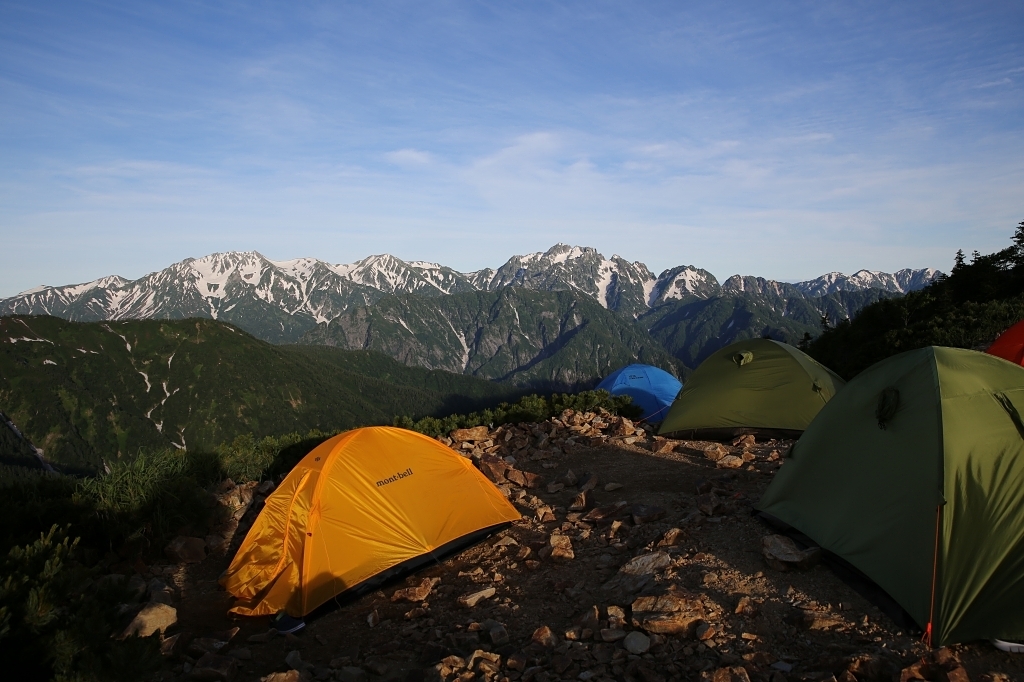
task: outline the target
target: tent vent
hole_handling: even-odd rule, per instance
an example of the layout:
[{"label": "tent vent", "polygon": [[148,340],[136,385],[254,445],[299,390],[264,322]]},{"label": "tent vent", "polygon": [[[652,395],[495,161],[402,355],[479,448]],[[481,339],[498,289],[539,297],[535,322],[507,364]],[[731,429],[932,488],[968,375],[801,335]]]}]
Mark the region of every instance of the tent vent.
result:
[{"label": "tent vent", "polygon": [[753,361],[754,357],[752,352],[748,351],[744,351],[736,353],[732,356],[732,360],[739,366],[742,366],[748,364]]},{"label": "tent vent", "polygon": [[1016,408],[1007,396],[1003,393],[997,393],[995,396],[1010,417],[1021,436],[1024,437],[1024,422]]},{"label": "tent vent", "polygon": [[876,409],[875,414],[880,429],[885,430],[887,425],[892,419],[898,410],[900,398],[899,392],[896,388],[888,387],[881,392]]}]

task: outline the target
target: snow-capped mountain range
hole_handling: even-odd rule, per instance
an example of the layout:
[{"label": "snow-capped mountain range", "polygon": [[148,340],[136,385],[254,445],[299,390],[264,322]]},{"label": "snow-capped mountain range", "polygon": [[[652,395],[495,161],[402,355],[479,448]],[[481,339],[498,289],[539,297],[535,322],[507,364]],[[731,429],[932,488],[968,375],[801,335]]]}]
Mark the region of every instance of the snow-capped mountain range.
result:
[{"label": "snow-capped mountain range", "polygon": [[275,262],[256,252],[229,252],[187,259],[133,281],[112,275],[84,284],[39,287],[0,301],[0,314],[47,314],[78,321],[129,319],[207,317],[226,320],[272,342],[292,341],[317,324],[329,323],[354,306],[369,306],[387,294],[410,294],[426,297],[518,287],[544,291],[574,291],[593,298],[604,307],[634,318],[653,308],[678,299],[706,299],[726,294],[769,293],[815,298],[836,292],[880,289],[897,295],[922,288],[942,274],[935,269],[901,270],[894,274],[863,270],[849,276],[837,272],[794,284],[735,274],[720,284],[710,272],[690,265],[674,267],[656,275],[644,264],[614,255],[609,260],[592,248],[557,244],[546,251],[512,257],[500,268],[463,273],[439,264],[416,261],[406,262],[388,254],[372,256],[351,264],[334,265],[311,257]]}]

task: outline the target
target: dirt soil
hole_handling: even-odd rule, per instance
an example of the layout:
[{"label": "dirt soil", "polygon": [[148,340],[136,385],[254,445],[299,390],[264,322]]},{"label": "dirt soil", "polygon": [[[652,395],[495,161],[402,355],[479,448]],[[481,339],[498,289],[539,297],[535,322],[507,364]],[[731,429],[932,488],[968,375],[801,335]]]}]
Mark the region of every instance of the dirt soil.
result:
[{"label": "dirt soil", "polygon": [[[546,451],[522,447],[515,469],[544,477],[529,489],[504,482],[502,488],[523,514],[522,520],[475,546],[374,593],[317,614],[295,636],[275,634],[266,618],[233,618],[226,615],[232,599],[216,583],[243,534],[239,532],[228,551],[174,570],[179,624],[166,634],[182,633],[158,680],[219,679],[215,673],[193,669],[205,650],[237,661],[226,674],[236,680],[335,679],[353,682],[388,680],[635,680],[746,680],[780,682],[795,680],[901,680],[901,671],[930,652],[918,638],[903,631],[820,563],[806,570],[776,570],[762,556],[762,538],[772,532],[749,512],[779,467],[789,442],[772,441],[721,447],[711,443],[656,440],[645,433],[634,440],[604,436]],[[903,673],[903,679],[955,679],[1024,681],[1024,656],[1001,653],[986,642],[954,646],[943,654],[963,663],[960,672]],[[700,616],[680,634],[658,634],[652,625],[645,634],[630,606],[642,595],[676,595]],[[425,577],[439,580],[423,602],[392,601],[399,588],[419,585]],[[580,512],[569,511],[587,472],[597,476],[590,506]],[[654,554],[654,573],[631,575],[618,570],[634,557]],[[488,588],[495,591],[470,608],[458,599]],[[582,481],[550,493],[570,470]],[[723,451],[744,460],[741,466],[722,468]],[[170,567],[150,569],[170,575]]]}]

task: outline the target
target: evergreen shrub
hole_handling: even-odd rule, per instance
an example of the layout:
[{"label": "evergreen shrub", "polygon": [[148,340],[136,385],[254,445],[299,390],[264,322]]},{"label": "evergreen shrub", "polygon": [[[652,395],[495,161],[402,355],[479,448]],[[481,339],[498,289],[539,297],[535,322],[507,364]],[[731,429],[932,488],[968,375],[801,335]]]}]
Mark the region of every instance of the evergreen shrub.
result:
[{"label": "evergreen shrub", "polygon": [[0,660],[8,671],[18,671],[19,680],[49,680],[85,682],[96,680],[134,680],[159,667],[161,661],[158,634],[146,639],[132,638],[123,641],[110,637],[119,623],[119,604],[130,601],[126,589],[119,583],[96,580],[96,571],[88,569],[77,560],[78,540],[69,538],[66,530],[53,526],[29,545],[12,547],[0,562]]}]

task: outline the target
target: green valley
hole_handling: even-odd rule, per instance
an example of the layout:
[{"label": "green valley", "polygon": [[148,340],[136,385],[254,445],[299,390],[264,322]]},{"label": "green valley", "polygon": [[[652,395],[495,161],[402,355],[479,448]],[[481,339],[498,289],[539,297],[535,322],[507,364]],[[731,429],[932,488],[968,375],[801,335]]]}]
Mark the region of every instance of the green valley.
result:
[{"label": "green valley", "polygon": [[398,415],[419,417],[469,411],[520,395],[510,387],[469,376],[407,366],[373,351],[345,351],[332,347],[274,346],[226,324],[207,319],[75,323],[51,317],[0,317],[0,407],[50,461],[75,467],[102,468],[104,461],[135,454],[141,448],[211,448],[245,433],[258,437],[318,429],[332,432],[360,425],[389,423]]}]

